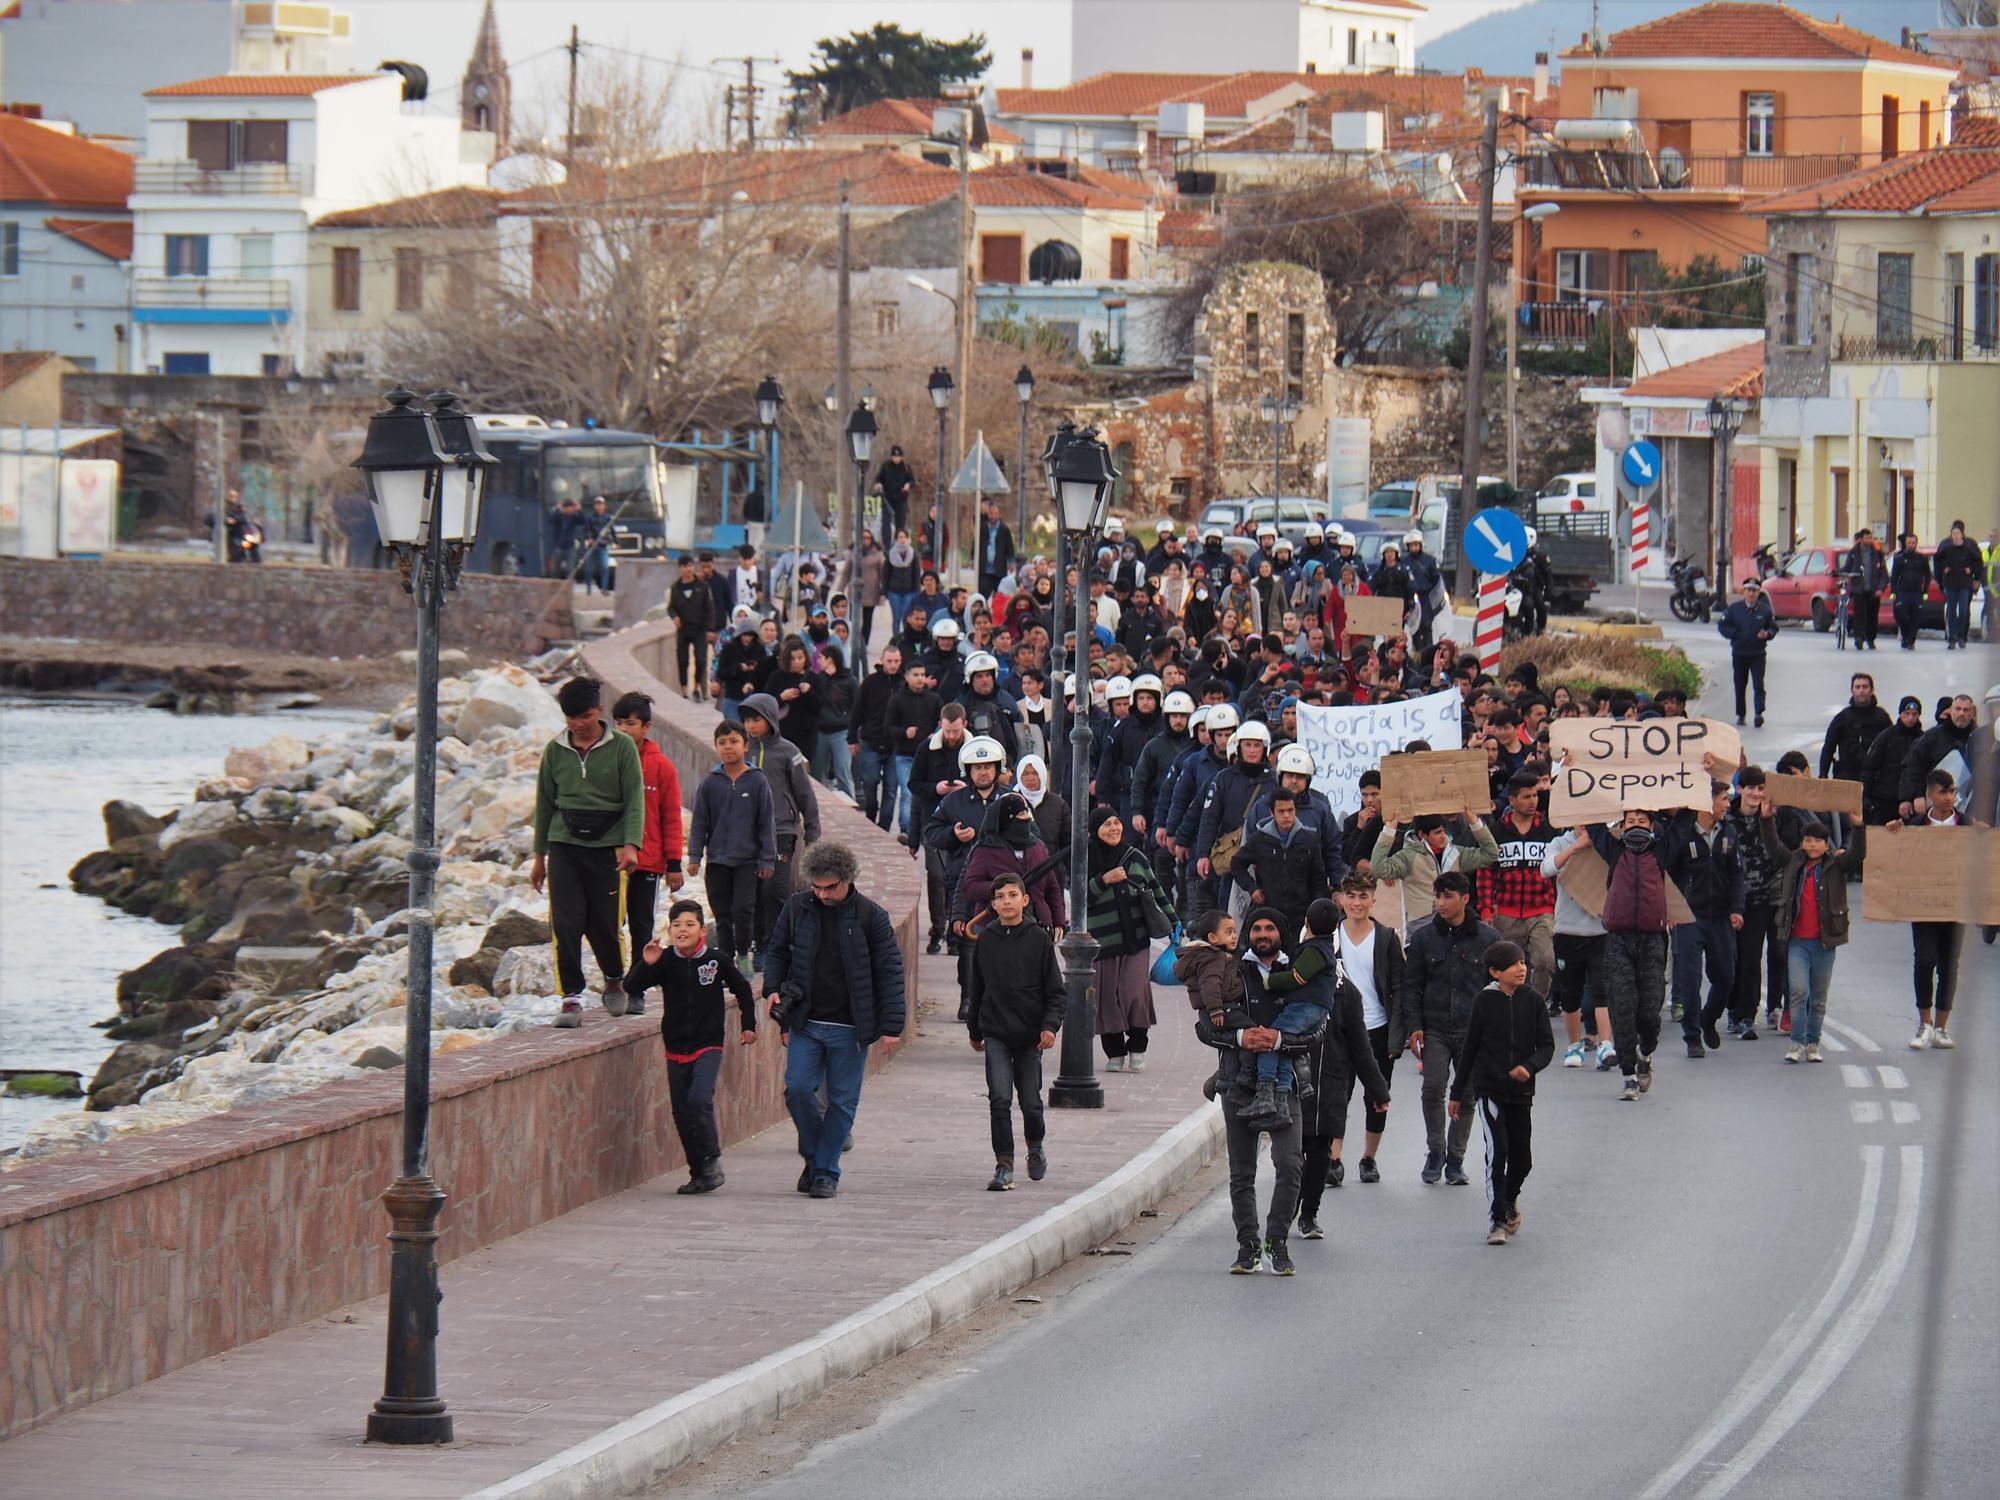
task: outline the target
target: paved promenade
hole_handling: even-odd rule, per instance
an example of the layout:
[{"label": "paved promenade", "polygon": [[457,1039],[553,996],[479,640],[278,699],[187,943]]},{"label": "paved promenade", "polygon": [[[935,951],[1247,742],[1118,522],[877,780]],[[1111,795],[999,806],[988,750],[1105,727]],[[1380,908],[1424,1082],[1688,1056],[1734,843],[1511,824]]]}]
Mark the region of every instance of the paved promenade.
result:
[{"label": "paved promenade", "polygon": [[[386,1298],[354,1305],[61,1417],[6,1444],[1,1459],[10,1495],[87,1497],[460,1496],[508,1478],[645,1409],[809,1337],[1005,1234],[1115,1172],[1196,1109],[1213,1054],[1194,1041],[1182,989],[1159,990],[1160,1025],[1148,1072],[1105,1076],[1106,1109],[1088,1113],[1050,1112],[1050,1176],[1003,1195],[982,1190],[991,1169],[982,1068],[956,1021],[951,959],[923,960],[926,1013],[889,1071],[867,1083],[838,1199],[812,1202],[793,1191],[800,1164],[789,1127],[770,1130],[724,1153],[728,1186],[710,1197],[677,1197],[678,1172],[444,1265],[440,1373],[458,1439],[444,1450],[370,1447],[359,1436],[381,1386]],[[597,1012],[586,1024],[655,1027],[658,1019],[615,1021]]]}]

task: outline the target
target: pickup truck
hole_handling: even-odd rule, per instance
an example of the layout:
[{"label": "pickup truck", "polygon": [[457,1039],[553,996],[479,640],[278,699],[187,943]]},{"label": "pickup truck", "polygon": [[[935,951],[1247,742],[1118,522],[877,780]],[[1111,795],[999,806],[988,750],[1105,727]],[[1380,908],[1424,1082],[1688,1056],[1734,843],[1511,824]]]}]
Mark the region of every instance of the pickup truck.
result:
[{"label": "pickup truck", "polygon": [[[1479,496],[1481,508],[1498,507],[1514,511],[1537,533],[1537,545],[1550,563],[1552,578],[1550,607],[1553,612],[1577,613],[1586,607],[1591,595],[1612,578],[1616,561],[1609,514],[1602,512],[1583,512],[1560,516],[1536,516],[1534,496],[1499,485],[1481,484]],[[1426,505],[1417,526],[1425,535],[1426,549],[1439,558],[1448,582],[1455,573],[1463,521],[1455,514],[1459,487],[1450,487]]]}]

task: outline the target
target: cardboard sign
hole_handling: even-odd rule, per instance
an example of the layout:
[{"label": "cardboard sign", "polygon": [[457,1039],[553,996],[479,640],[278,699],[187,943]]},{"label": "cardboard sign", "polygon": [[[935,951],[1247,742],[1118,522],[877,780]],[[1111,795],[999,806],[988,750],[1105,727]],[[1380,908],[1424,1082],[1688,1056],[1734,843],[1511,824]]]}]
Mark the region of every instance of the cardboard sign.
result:
[{"label": "cardboard sign", "polygon": [[1969,826],[1934,828],[1868,829],[1862,884],[1863,915],[1867,920],[1897,922],[1929,921],[2000,924],[2000,829]]},{"label": "cardboard sign", "polygon": [[1458,749],[1462,744],[1462,697],[1455,688],[1413,699],[1377,705],[1334,708],[1301,705],[1297,711],[1299,741],[1313,756],[1317,768],[1311,784],[1327,796],[1335,813],[1344,815],[1360,807],[1359,777],[1364,771],[1378,768],[1385,757],[1401,752],[1413,740],[1422,740],[1436,749]]},{"label": "cardboard sign", "polygon": [[1456,814],[1468,809],[1484,813],[1492,803],[1486,752],[1481,749],[1392,754],[1383,758],[1380,768],[1383,817],[1385,822],[1407,823],[1417,816],[1434,813]]},{"label": "cardboard sign", "polygon": [[1392,635],[1402,630],[1405,624],[1405,609],[1403,601],[1395,597],[1356,596],[1344,599],[1345,611],[1345,627],[1349,636],[1359,635],[1379,637]]},{"label": "cardboard sign", "polygon": [[[1563,864],[1557,878],[1561,888],[1593,917],[1601,920],[1608,891],[1609,867],[1593,846],[1587,843]],[[1665,886],[1666,911],[1669,922],[1675,925],[1693,922],[1693,914],[1679,888],[1670,879]]]},{"label": "cardboard sign", "polygon": [[1791,807],[1814,811],[1843,813],[1858,819],[1863,816],[1863,786],[1851,780],[1825,779],[1810,776],[1773,773],[1766,778],[1766,794],[1774,806]]},{"label": "cardboard sign", "polygon": [[1706,809],[1711,805],[1710,776],[1702,768],[1703,755],[1712,753],[1721,780],[1741,762],[1741,741],[1733,727],[1708,719],[1661,718],[1637,722],[1596,719],[1560,719],[1550,724],[1552,754],[1557,761],[1549,812],[1550,822],[1562,827],[1614,821],[1627,809],[1658,811],[1681,808]]}]

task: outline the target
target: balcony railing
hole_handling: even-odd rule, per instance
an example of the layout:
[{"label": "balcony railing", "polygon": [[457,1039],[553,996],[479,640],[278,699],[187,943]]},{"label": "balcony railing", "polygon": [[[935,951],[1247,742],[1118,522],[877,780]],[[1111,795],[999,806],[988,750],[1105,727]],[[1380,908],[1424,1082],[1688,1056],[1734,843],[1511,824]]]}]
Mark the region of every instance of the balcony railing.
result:
[{"label": "balcony railing", "polygon": [[1901,339],[1885,339],[1875,336],[1839,335],[1835,347],[1836,361],[1876,363],[2000,362],[2000,338],[1990,334],[1981,340],[1971,336],[1953,337],[1947,334],[1924,334]]},{"label": "balcony railing", "polygon": [[135,278],[133,294],[135,308],[201,308],[288,311],[290,286],[286,280],[267,278],[226,278],[191,276],[143,276]]},{"label": "balcony railing", "polygon": [[307,196],[312,192],[313,172],[311,165],[282,163],[243,163],[227,169],[209,169],[191,161],[152,159],[134,163],[134,194],[163,193],[226,196]]},{"label": "balcony railing", "polygon": [[1808,186],[1859,166],[1860,157],[1852,152],[1778,156],[1732,155],[1685,156],[1670,147],[1657,151],[1593,150],[1550,151],[1527,156],[1518,162],[1519,186],[1530,189],[1658,193],[1689,192],[1769,193]]},{"label": "balcony railing", "polygon": [[1581,346],[1588,343],[1592,333],[1603,314],[1603,301],[1533,301],[1520,304],[1521,338],[1535,344],[1563,346]]}]

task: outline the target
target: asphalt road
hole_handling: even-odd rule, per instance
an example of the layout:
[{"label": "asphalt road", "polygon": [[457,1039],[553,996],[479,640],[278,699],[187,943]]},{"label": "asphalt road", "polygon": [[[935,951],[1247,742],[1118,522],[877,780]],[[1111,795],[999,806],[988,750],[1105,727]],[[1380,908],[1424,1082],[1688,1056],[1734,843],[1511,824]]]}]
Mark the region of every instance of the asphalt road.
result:
[{"label": "asphalt road", "polygon": [[[1908,929],[1860,921],[1836,968],[1824,1066],[1784,1066],[1780,1040],[1731,1041],[1704,1061],[1682,1060],[1670,1026],[1655,1090],[1637,1105],[1616,1102],[1613,1075],[1554,1069],[1542,1079],[1523,1235],[1503,1249],[1484,1245],[1483,1190],[1422,1186],[1415,1070],[1399,1063],[1381,1184],[1329,1193],[1323,1243],[1293,1242],[1295,1279],[1224,1275],[1234,1248],[1226,1197],[1217,1191],[1133,1257],[1064,1292],[1033,1323],[967,1352],[959,1368],[905,1385],[862,1430],[807,1447],[797,1464],[731,1491],[768,1497],[1365,1496],[1873,1497],[1902,1490],[1933,1258],[1941,1241],[1949,1249],[1926,1492],[1941,1496],[1992,1494],[2000,1452],[2000,1304],[1989,1273],[2000,1231],[2000,1096],[1993,1086],[2000,949],[1969,942],[1952,1053],[1910,1053]],[[1753,759],[1816,742],[1855,662],[1822,637],[1790,631],[1774,647],[1771,719],[1746,737]],[[1883,695],[1983,689],[2000,673],[1985,651],[1949,655],[1931,643],[1920,653],[1871,652]],[[1711,664],[1723,643],[1693,626],[1674,633]]]}]

